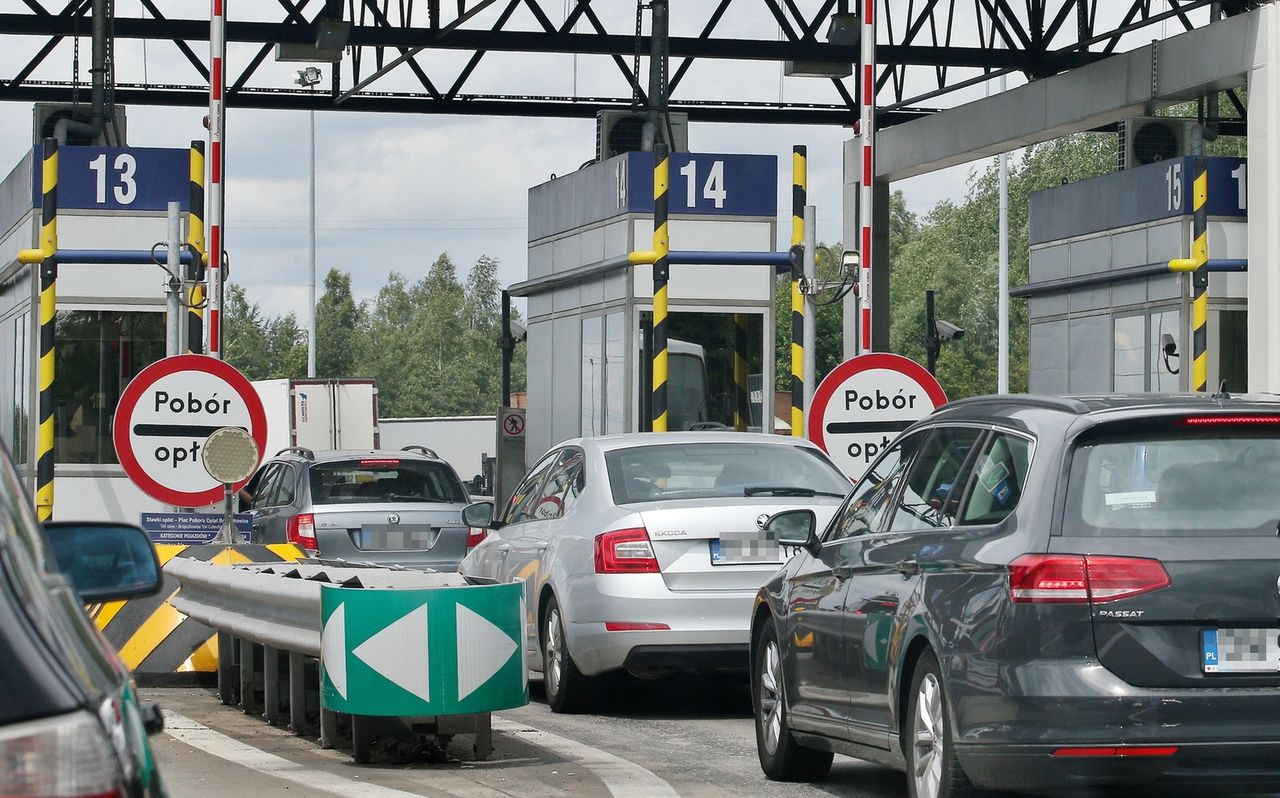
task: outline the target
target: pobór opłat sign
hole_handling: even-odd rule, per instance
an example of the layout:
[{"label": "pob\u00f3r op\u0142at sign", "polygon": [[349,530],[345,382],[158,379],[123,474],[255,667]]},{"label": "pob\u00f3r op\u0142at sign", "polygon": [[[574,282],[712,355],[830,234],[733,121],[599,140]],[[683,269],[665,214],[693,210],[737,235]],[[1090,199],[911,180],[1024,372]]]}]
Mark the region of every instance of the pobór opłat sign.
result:
[{"label": "pob\u00f3r op\u0142at sign", "polygon": [[841,364],[823,379],[815,392],[808,419],[809,438],[824,450],[851,479],[858,479],[902,430],[928,415],[947,401],[941,386],[922,366],[907,358],[887,353],[876,353],[856,357]]},{"label": "pob\u00f3r op\u0142at sign", "polygon": [[266,442],[266,417],[260,400],[249,381],[231,365],[205,355],[180,355],[153,363],[136,376],[122,393],[113,422],[113,437],[118,458],[131,480],[146,494],[162,502],[194,508],[221,500],[224,487],[206,472],[199,453],[209,435],[223,427],[240,427],[250,432],[261,454]]}]

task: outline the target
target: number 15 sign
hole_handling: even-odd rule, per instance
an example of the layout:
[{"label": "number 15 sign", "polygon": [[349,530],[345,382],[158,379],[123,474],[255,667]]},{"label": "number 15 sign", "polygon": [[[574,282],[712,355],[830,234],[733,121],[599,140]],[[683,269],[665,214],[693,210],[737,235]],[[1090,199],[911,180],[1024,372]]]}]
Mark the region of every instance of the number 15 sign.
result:
[{"label": "number 15 sign", "polygon": [[[132,211],[166,211],[168,202],[179,201],[183,211],[188,210],[190,195],[189,149],[59,146],[58,208],[63,209],[123,210]],[[33,163],[33,207],[40,208],[42,190],[42,146],[36,145]]]}]

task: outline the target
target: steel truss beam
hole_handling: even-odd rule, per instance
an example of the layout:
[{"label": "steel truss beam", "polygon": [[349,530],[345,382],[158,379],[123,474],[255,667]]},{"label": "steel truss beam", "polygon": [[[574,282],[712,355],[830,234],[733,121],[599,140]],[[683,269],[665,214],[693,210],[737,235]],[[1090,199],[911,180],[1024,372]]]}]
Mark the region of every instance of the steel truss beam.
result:
[{"label": "steel truss beam", "polygon": [[[227,41],[259,46],[228,88],[231,105],[247,107],[572,117],[592,116],[603,107],[629,107],[637,95],[643,100],[642,78],[627,60],[650,49],[648,39],[630,28],[610,30],[590,0],[574,0],[569,10],[556,0],[317,0],[279,0],[280,21],[228,20]],[[1116,52],[1124,35],[1173,21],[1179,30],[1207,23],[1206,0],[875,0],[882,11],[877,90],[885,110],[877,119],[882,127],[920,116],[920,105],[946,106],[949,93],[1003,73],[1020,73],[1033,80],[1098,61]],[[697,61],[789,61],[851,63],[858,57],[858,45],[825,42],[826,27],[832,14],[854,11],[864,0],[717,0],[696,36],[672,37],[671,108],[688,112],[693,120],[775,122],[850,125],[856,117],[858,81],[833,79],[830,103],[706,101],[688,98],[688,69]],[[614,63],[628,94],[608,97],[559,97],[512,92],[482,93],[466,91],[482,58],[493,52],[551,53],[606,57]],[[191,69],[183,84],[147,88],[118,85],[115,96],[120,102],[192,106],[202,104],[208,72],[199,53],[207,51],[208,19],[185,17],[189,5],[140,0],[145,16],[115,18],[112,32],[118,38],[154,41],[178,48]],[[41,66],[49,67],[60,42],[86,33],[87,0],[72,0],[55,13],[36,0],[24,0],[28,12],[0,13],[0,34],[46,40],[30,61],[8,76],[0,74],[0,99],[67,100],[75,81],[31,81]],[[330,91],[304,92],[257,77],[275,44],[311,44],[319,20],[339,18],[352,23],[347,57],[335,70]],[[415,57],[430,49],[470,52],[462,69],[428,71]],[[420,91],[380,92],[378,82],[392,73],[411,73]],[[758,29],[751,37],[720,35],[726,18],[739,22],[748,8]],[[1252,0],[1225,0],[1223,13],[1236,14],[1256,5]],[[521,75],[514,74],[509,86],[516,89]]]}]

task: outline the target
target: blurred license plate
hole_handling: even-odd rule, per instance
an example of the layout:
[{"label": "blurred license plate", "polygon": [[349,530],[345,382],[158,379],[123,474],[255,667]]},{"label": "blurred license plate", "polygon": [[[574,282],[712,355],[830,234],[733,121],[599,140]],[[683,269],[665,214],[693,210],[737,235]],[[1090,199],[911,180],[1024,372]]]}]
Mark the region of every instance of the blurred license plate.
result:
[{"label": "blurred license plate", "polygon": [[731,533],[725,533],[720,540],[710,540],[711,565],[761,564],[785,562],[788,556],[775,542],[763,538],[758,535],[735,535]]},{"label": "blurred license plate", "polygon": [[396,525],[365,525],[358,532],[358,549],[370,551],[420,549],[429,549],[433,544],[432,528],[428,527],[416,527]]},{"label": "blurred license plate", "polygon": [[1202,665],[1204,673],[1272,673],[1280,671],[1280,629],[1219,629],[1202,631]]}]

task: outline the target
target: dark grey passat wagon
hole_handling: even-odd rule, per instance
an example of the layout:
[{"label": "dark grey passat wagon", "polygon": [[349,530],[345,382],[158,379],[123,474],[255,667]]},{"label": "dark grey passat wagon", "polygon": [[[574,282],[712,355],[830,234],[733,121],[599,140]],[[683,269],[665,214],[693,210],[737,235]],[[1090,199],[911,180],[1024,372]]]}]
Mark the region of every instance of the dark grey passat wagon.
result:
[{"label": "dark grey passat wagon", "polygon": [[779,542],[804,546],[758,594],[752,625],[752,682],[759,756],[765,774],[775,779],[824,778],[836,752],[906,768],[912,797],[955,798],[981,788],[1041,789],[1108,784],[1172,783],[1234,789],[1280,787],[1280,402],[1251,397],[1145,396],[1053,398],[1023,396],[986,397],[952,403],[903,433],[862,479],[824,530],[805,509],[781,513],[768,521]]}]

